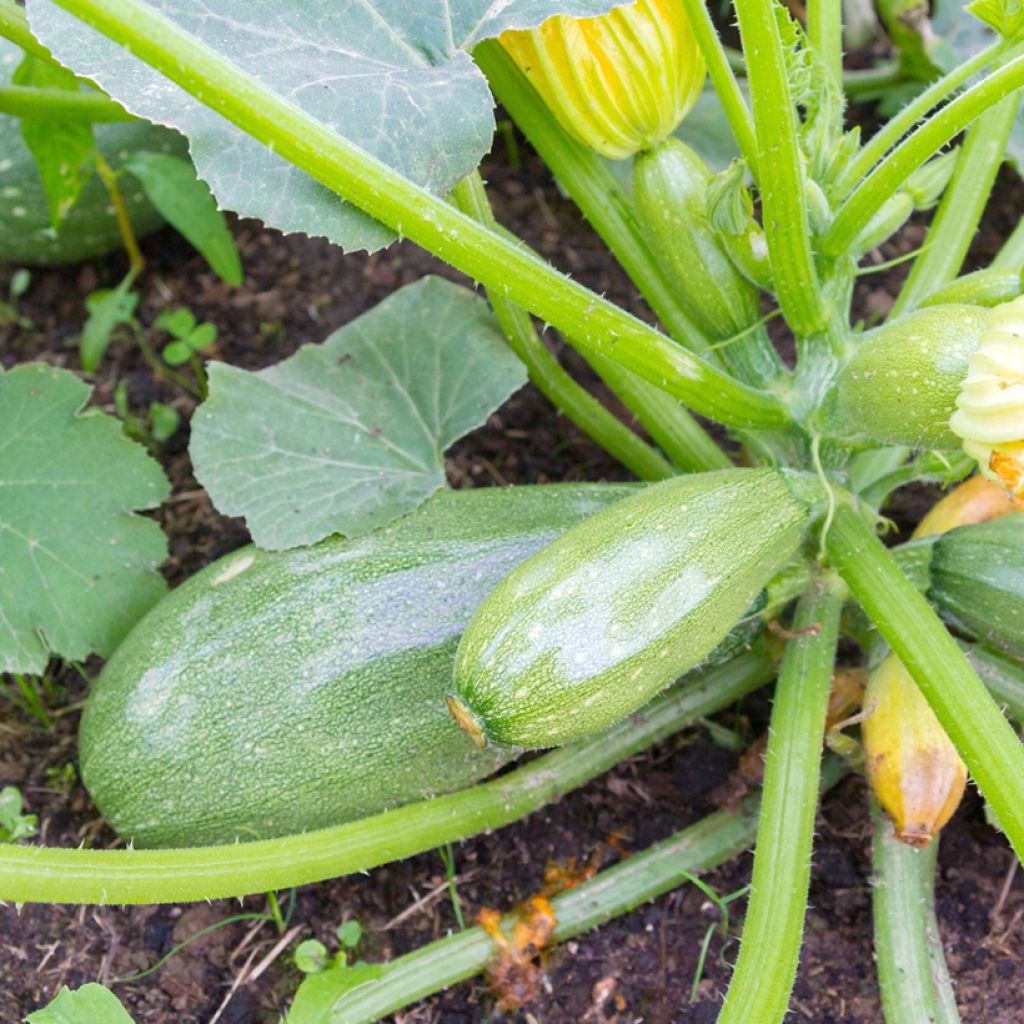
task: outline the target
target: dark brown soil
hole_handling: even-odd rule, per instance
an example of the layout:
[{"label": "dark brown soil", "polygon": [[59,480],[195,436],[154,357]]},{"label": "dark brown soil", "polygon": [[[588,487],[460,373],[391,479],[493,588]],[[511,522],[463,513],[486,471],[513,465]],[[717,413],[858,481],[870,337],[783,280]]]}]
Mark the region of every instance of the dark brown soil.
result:
[{"label": "dark brown soil", "polygon": [[[299,979],[290,952],[301,938],[316,936],[335,949],[334,928],[352,918],[365,928],[360,956],[375,962],[409,951],[456,926],[440,856],[430,853],[359,876],[302,888],[296,893],[290,947],[273,957],[280,936],[272,925],[238,921],[196,942],[143,980],[114,987],[139,1024],[277,1022]],[[218,282],[182,240],[167,230],[146,240],[140,318],[148,325],[163,308],[185,304],[221,330],[215,357],[246,367],[263,367],[328,334],[422,273],[452,273],[408,244],[371,256],[343,255],[323,242],[279,235],[246,221],[235,227],[247,275],[245,286],[234,291]],[[468,918],[485,906],[506,909],[538,890],[548,860],[588,859],[612,831],[625,834],[627,847],[641,849],[707,813],[709,792],[726,778],[736,760],[696,729],[633,758],[561,802],[495,834],[457,846],[458,890]],[[718,911],[696,887],[686,886],[550,954],[543,995],[519,1014],[519,1021],[705,1024],[715,1019],[738,943],[714,941],[694,1003],[688,999],[703,936]],[[237,900],[210,904],[129,908],[0,907],[0,1019],[14,1021],[49,1001],[61,985],[110,980],[140,971],[197,930],[241,911]],[[872,955],[868,818],[863,784],[849,778],[825,799],[819,821],[808,925],[793,1007],[797,1020],[873,1024],[882,1021]],[[1024,886],[1018,876],[1003,889],[1012,860],[1008,846],[985,824],[980,799],[972,792],[943,836],[937,908],[963,1014],[973,1024],[1024,1021],[1020,1000]],[[626,477],[624,471],[527,386],[449,455],[449,479],[456,486]],[[64,670],[54,727],[48,731],[0,701],[0,785],[18,785],[40,820],[40,839],[50,844],[109,846],[117,842],[74,779],[75,726],[86,683]],[[536,247],[590,287],[641,313],[634,290],[529,153],[522,172],[490,169],[500,216]],[[85,294],[121,278],[124,260],[117,255],[93,265],[35,272],[22,308],[34,329],[0,328],[0,358],[5,366],[34,358],[78,369],[75,339],[83,321]],[[174,584],[248,539],[243,523],[218,516],[190,473],[185,428],[164,447],[163,460],[175,490],[158,514],[171,542],[165,573]],[[181,388],[152,376],[128,338],[115,344],[95,379],[97,402],[110,409],[114,385],[125,379],[136,410],[157,399],[174,404],[186,419],[196,404]],[[460,1024],[491,1019],[494,1001],[481,980],[460,985],[393,1018],[397,1024]],[[976,254],[989,256],[1019,210],[1019,181],[1006,176]],[[865,318],[886,313],[900,269],[861,280],[856,299]],[[733,893],[749,881],[751,857],[746,855],[705,878],[719,894]],[[915,522],[930,495],[919,489],[900,497],[892,514],[903,525]],[[746,725],[752,737],[765,722],[767,699],[745,702]],[[921,227],[912,224],[879,260],[920,245]],[[606,399],[607,393],[571,352],[565,361]],[[436,894],[396,926],[387,923],[428,893]],[[264,910],[264,897],[245,899],[244,911]],[[0,271],[0,291],[5,292],[10,270]]]}]

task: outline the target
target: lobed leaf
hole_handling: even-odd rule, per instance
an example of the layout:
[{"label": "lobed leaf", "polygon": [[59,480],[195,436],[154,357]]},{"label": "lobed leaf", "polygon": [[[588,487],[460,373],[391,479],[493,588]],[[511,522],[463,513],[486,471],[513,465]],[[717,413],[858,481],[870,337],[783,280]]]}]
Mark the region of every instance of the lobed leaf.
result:
[{"label": "lobed leaf", "polygon": [[[200,0],[152,0],[151,5],[228,59],[425,188],[443,195],[477,165],[489,148],[493,130],[493,102],[484,78],[467,54],[476,43],[511,28],[532,28],[555,13],[594,17],[616,6],[616,0],[373,0],[220,0],[215,6]],[[34,33],[74,70],[96,82],[136,114],[186,133],[197,172],[209,185],[221,206],[283,230],[325,237],[351,250],[379,248],[393,239],[390,231],[274,154],[127,52],[48,0],[29,0],[27,7]]]},{"label": "lobed leaf", "polygon": [[322,345],[308,345],[278,365],[253,373],[217,362],[209,365],[210,397],[193,416],[191,452],[197,474],[221,512],[245,516],[256,544],[277,550],[312,543],[334,533],[357,535],[383,525],[414,508],[444,483],[444,449],[483,421],[507,396],[526,382],[525,369],[507,347],[497,322],[481,296],[442,279],[429,277],[405,287],[367,313],[332,334]]},{"label": "lobed leaf", "polygon": [[168,485],[158,465],[137,445],[123,437],[119,422],[98,410],[82,411],[90,389],[71,373],[42,364],[24,364],[0,376],[0,671],[41,673],[50,654],[82,660],[92,652],[109,655],[131,626],[160,598],[166,587],[155,569],[166,553],[166,542],[156,522],[132,514],[132,510],[155,507],[167,495]]}]

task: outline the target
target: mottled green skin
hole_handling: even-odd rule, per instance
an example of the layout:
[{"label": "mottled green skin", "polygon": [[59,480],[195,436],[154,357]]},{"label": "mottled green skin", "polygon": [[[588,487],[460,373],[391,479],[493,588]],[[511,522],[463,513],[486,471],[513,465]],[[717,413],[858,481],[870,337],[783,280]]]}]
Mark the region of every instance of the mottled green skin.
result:
[{"label": "mottled green skin", "polygon": [[930,568],[931,581],[927,596],[937,604],[942,613],[965,632],[1019,658],[1024,657],[1024,514],[1014,513],[986,523],[962,527],[944,534],[935,541]]},{"label": "mottled green skin", "polygon": [[450,718],[445,706],[457,640],[476,607],[503,576],[536,550],[590,514],[635,491],[629,485],[561,485],[440,493],[395,525],[357,540],[329,539],[312,548],[267,553],[251,546],[219,560],[167,596],[136,627],[108,662],[87,702],[80,731],[81,775],[102,813],[121,836],[141,846],[197,845],[280,835],[337,824],[427,795],[455,790],[493,771],[507,756],[478,750]]},{"label": "mottled green skin", "polygon": [[[23,140],[18,118],[0,114],[0,262],[46,265],[81,261],[96,257],[118,248],[123,243],[107,192],[96,173],[91,176],[57,234],[51,228],[46,195],[33,158]],[[99,150],[115,170],[133,153],[142,150],[187,156],[187,144],[180,134],[145,121],[97,124],[94,129]],[[119,182],[135,230],[141,237],[164,224],[135,179],[125,175]],[[22,50],[0,37],[0,83],[7,84],[22,55]]]},{"label": "mottled green skin", "polygon": [[839,433],[929,449],[960,449],[961,442],[947,426],[971,358],[986,324],[988,310],[959,303],[922,308],[867,334],[839,376],[835,387],[837,420],[836,428]]},{"label": "mottled green skin", "polygon": [[783,475],[773,470],[733,470],[675,478],[655,485],[580,524],[517,568],[486,598],[461,640],[455,666],[455,692],[492,744],[528,748],[555,746],[602,729],[640,707],[672,681],[704,660],[727,634],[772,576],[797,551],[808,521],[808,505],[794,497]]}]

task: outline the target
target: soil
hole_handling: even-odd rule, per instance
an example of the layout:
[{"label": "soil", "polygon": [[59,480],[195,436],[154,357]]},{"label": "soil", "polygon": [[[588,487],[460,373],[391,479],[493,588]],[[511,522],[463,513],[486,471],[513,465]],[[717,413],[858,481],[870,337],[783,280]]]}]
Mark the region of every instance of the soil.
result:
[{"label": "soil", "polygon": [[[334,952],[338,923],[355,918],[365,929],[359,957],[383,962],[456,928],[440,855],[435,851],[369,873],[298,889],[289,923],[291,946],[280,952],[275,926],[246,920],[227,925],[196,941],[144,979],[114,986],[138,1024],[277,1022],[300,978],[290,953],[300,939],[316,936]],[[250,221],[232,222],[246,271],[245,287],[232,290],[217,280],[182,239],[168,230],[145,239],[140,320],[149,325],[163,309],[184,304],[220,329],[214,357],[253,369],[277,362],[306,342],[316,342],[423,273],[459,277],[407,243],[374,255],[345,255],[322,241],[282,236]],[[710,811],[709,793],[726,779],[737,760],[698,728],[659,745],[512,827],[457,845],[458,892],[468,920],[484,907],[509,908],[539,889],[548,860],[589,859],[612,831],[623,834],[627,848],[640,850]],[[689,884],[549,954],[541,996],[512,1017],[525,1022],[635,1022],[701,1024],[715,1020],[735,956],[744,900],[734,902],[732,936],[713,940],[693,1002],[689,997],[704,935],[719,913],[705,894]],[[13,1021],[47,1003],[62,985],[106,982],[142,971],[196,931],[242,911],[264,910],[265,897],[207,904],[128,908],[0,907],[0,1019]],[[870,828],[863,782],[850,777],[826,797],[820,810],[807,929],[792,1007],[795,1017],[823,1024],[879,1024],[882,1020],[871,946]],[[937,898],[938,914],[962,1013],[975,1024],[1024,1021],[1018,990],[1024,973],[1024,880],[1011,874],[1010,849],[985,822],[980,799],[973,790],[943,835]],[[48,844],[111,847],[118,843],[74,775],[76,724],[87,683],[71,670],[55,671],[52,729],[0,701],[0,785],[20,786]],[[627,473],[527,386],[449,454],[448,479],[457,487],[578,479],[625,479]],[[158,399],[177,407],[186,425],[159,452],[174,492],[157,515],[169,538],[170,555],[162,570],[173,585],[249,539],[243,522],[218,515],[192,476],[187,453],[187,421],[196,401],[171,381],[155,378],[128,337],[115,343],[95,376],[95,402],[111,411],[116,382],[126,381],[134,411]],[[646,317],[635,291],[520,139],[523,168],[509,171],[502,142],[488,173],[499,216],[531,244],[588,286]],[[0,358],[5,366],[32,358],[79,370],[75,345],[89,291],[118,281],[126,268],[122,255],[82,266],[35,271],[21,309],[33,328],[0,327]],[[493,1019],[494,998],[480,978],[430,998],[392,1018],[398,1024],[460,1024]],[[971,264],[991,255],[1019,212],[1019,179],[1004,175]],[[860,279],[857,312],[866,319],[885,315],[903,267]],[[749,883],[750,853],[703,877],[718,894],[731,894]],[[934,497],[926,488],[899,493],[890,514],[906,530]],[[629,418],[579,359],[549,338],[569,367],[624,418]],[[769,703],[763,694],[743,704],[743,725],[751,739],[764,727]],[[885,261],[919,246],[924,228],[917,221],[875,257]],[[5,293],[13,267],[0,270],[0,292]],[[429,893],[418,910],[391,922]],[[94,659],[84,668],[93,677],[101,665]]]}]

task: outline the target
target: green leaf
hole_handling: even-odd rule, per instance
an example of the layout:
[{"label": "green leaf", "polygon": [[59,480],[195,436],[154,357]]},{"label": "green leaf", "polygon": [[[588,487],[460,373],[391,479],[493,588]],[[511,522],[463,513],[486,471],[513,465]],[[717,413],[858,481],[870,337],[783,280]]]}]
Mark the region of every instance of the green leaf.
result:
[{"label": "green leaf", "polygon": [[1024,35],[1024,0],[975,0],[966,6],[966,11],[983,21],[1001,35],[1010,40],[1016,40]]},{"label": "green leaf", "polygon": [[166,588],[155,568],[166,555],[166,541],[156,522],[132,514],[132,510],[156,507],[169,491],[160,467],[140,447],[123,437],[119,421],[95,409],[82,412],[91,390],[72,373],[42,364],[24,364],[0,377],[0,671],[40,673],[50,654],[81,661],[94,651],[108,656],[130,628],[160,597]]},{"label": "green leaf", "polygon": [[[51,226],[56,231],[77,200],[83,186],[93,171],[92,163],[95,147],[92,125],[82,119],[51,117],[24,117],[21,122],[22,137],[35,160],[48,200]],[[12,84],[78,92],[79,84],[73,73],[52,62],[26,55],[12,77]]]},{"label": "green leaf", "polygon": [[193,351],[185,341],[176,341],[167,345],[162,352],[163,358],[170,366],[178,366],[187,363],[190,359]]},{"label": "green leaf", "polygon": [[[228,0],[150,0],[152,6],[249,73],[417,183],[442,196],[477,165],[489,148],[494,128],[492,97],[468,51],[478,42],[512,28],[532,28],[556,13],[587,17],[605,13],[622,0],[437,0],[431,3],[398,0]],[[131,55],[48,0],[29,0],[27,7],[34,33],[63,61],[129,105],[134,113],[181,129],[191,140],[191,151],[199,176],[209,183],[220,205],[278,228],[328,238],[350,250],[379,248],[393,240],[391,232],[294,168]]]},{"label": "green leaf", "polygon": [[295,963],[298,969],[305,974],[314,974],[322,971],[329,959],[327,949],[319,940],[309,939],[300,943],[297,947],[294,954]]},{"label": "green leaf", "polygon": [[22,795],[18,789],[12,786],[8,786],[0,790],[0,842],[13,843],[23,838],[30,838],[36,834],[37,816],[22,814],[23,804]]},{"label": "green leaf", "polygon": [[180,414],[172,407],[160,402],[152,402],[149,412],[152,438],[158,443],[163,443],[176,433],[180,424]]},{"label": "green leaf", "polygon": [[125,162],[125,169],[138,179],[150,201],[160,214],[200,252],[214,271],[227,283],[237,286],[242,284],[243,274],[237,249],[224,217],[206,184],[198,178],[191,162],[169,155],[150,152],[136,152]]},{"label": "green leaf", "polygon": [[191,350],[198,351],[204,349],[213,344],[217,337],[218,332],[215,325],[209,322],[205,322],[200,324],[183,339]]},{"label": "green leaf", "polygon": [[350,967],[340,964],[320,973],[310,974],[300,983],[287,1018],[288,1024],[336,1024],[333,1009],[334,1005],[343,995],[364,984],[378,980],[384,975],[385,965],[373,965],[360,963]]},{"label": "green leaf", "polygon": [[29,1015],[25,1020],[29,1024],[133,1024],[133,1020],[113,993],[99,984],[89,983],[73,991],[64,986],[48,1006]]},{"label": "green leaf", "polygon": [[115,289],[100,289],[90,294],[85,301],[88,315],[80,341],[80,359],[83,370],[90,373],[95,371],[107,350],[113,330],[119,325],[130,321],[138,302],[138,295],[130,290],[136,276],[130,272]]},{"label": "green leaf", "polygon": [[523,367],[507,347],[496,321],[484,300],[467,289],[438,278],[426,278],[400,290],[366,314],[332,334],[322,345],[307,345],[282,363],[254,374],[216,361],[209,366],[210,397],[192,419],[191,453],[196,472],[220,512],[245,516],[256,543],[271,550],[312,543],[334,533],[357,535],[383,525],[409,511],[445,483],[443,450],[478,424],[527,379]]},{"label": "green leaf", "polygon": [[163,311],[158,315],[153,324],[154,328],[165,331],[180,339],[188,335],[195,328],[196,320],[191,310],[183,307],[173,309]]},{"label": "green leaf", "polygon": [[337,935],[342,945],[349,949],[353,949],[359,945],[362,937],[362,927],[357,920],[352,919],[344,922],[337,929]]}]

